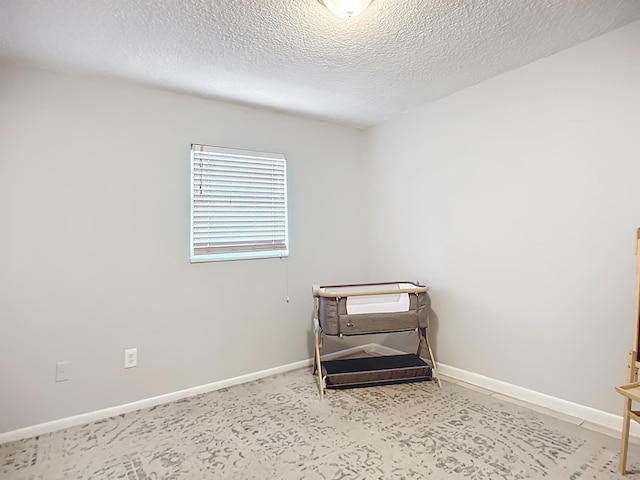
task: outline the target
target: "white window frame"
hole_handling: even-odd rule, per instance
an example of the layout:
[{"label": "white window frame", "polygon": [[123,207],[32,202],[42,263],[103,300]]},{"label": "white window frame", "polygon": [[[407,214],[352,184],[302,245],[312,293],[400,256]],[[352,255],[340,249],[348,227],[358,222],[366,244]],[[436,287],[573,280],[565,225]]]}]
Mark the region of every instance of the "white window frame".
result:
[{"label": "white window frame", "polygon": [[[191,185],[190,202],[190,263],[264,258],[285,257],[289,255],[286,164],[285,155],[194,144],[191,147],[190,161],[191,165],[190,174]],[[246,192],[245,199],[255,194],[258,201],[241,206],[239,192]],[[209,196],[207,201],[197,200],[198,192],[203,192],[203,185]],[[228,206],[220,205],[220,196],[228,195]],[[270,200],[268,190],[270,177],[273,182]],[[222,224],[220,219],[230,216],[230,223]],[[272,232],[268,232],[265,226],[274,228]],[[212,194],[218,196],[216,203]],[[233,223],[238,229],[235,233]],[[256,239],[254,244],[250,238]]]}]

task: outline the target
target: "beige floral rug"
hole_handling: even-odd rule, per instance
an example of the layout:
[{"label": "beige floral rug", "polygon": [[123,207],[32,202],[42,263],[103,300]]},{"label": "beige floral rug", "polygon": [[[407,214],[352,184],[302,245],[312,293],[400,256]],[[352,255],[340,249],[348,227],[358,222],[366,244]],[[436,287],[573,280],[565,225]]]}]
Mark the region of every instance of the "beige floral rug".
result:
[{"label": "beige floral rug", "polygon": [[[321,403],[310,368],[295,371],[90,424],[0,446],[0,478],[4,480],[105,479],[148,480],[171,479],[327,479],[340,480],[373,479],[572,479],[621,479],[617,472],[619,440],[447,382],[442,389],[430,382],[330,391]],[[640,449],[631,444],[628,479],[640,479]]]}]

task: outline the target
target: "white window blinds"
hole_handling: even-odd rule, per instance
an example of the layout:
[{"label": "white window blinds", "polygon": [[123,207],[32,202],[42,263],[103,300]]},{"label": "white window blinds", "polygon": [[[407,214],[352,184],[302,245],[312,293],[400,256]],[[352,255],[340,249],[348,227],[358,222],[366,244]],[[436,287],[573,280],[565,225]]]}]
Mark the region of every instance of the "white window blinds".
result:
[{"label": "white window blinds", "polygon": [[191,160],[191,261],[205,261],[288,256],[286,158],[278,154],[262,153],[199,145],[192,145]]}]

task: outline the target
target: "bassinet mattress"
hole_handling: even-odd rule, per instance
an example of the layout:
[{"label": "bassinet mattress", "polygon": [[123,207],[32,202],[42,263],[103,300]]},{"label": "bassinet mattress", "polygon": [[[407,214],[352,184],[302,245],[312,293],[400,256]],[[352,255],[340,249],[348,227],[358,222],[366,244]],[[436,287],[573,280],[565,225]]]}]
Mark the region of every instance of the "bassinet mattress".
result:
[{"label": "bassinet mattress", "polygon": [[325,335],[354,335],[403,331],[427,327],[430,298],[427,292],[428,287],[418,282],[390,282],[370,284],[327,286],[314,286],[313,293],[316,298],[319,326]]}]

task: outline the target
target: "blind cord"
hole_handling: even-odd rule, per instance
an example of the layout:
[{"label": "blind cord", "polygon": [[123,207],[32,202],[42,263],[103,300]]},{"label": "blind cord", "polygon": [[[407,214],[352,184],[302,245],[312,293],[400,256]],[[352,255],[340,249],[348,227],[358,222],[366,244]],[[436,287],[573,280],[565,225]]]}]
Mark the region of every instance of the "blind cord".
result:
[{"label": "blind cord", "polygon": [[288,257],[281,257],[281,260],[284,260],[285,264],[285,281],[286,299],[286,303],[290,303],[289,290],[289,274],[288,261]]}]

